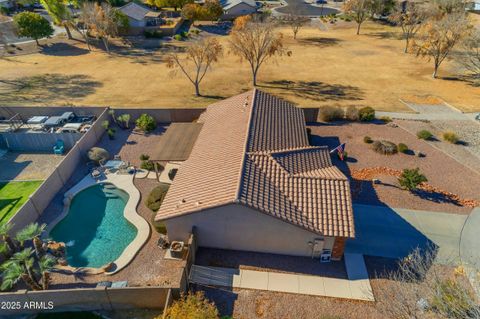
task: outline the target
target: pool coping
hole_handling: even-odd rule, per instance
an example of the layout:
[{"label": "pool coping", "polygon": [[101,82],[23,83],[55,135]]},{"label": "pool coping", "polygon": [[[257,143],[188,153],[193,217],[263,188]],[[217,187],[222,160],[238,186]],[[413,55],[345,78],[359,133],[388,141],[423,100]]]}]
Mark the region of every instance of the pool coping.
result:
[{"label": "pool coping", "polygon": [[[140,193],[133,183],[134,175],[128,174],[108,174],[97,180],[88,175],[84,177],[81,181],[64,193],[64,207],[62,213],[56,218],[52,222],[48,223],[45,234],[48,237],[51,230],[62,220],[67,216],[70,206],[71,201],[76,194],[86,189],[95,185],[109,183],[126,192],[130,196],[124,208],[124,217],[137,228],[137,235],[129,244],[118,258],[112,262],[115,266],[114,270],[109,272],[105,271],[105,275],[111,275],[117,273],[128,265],[134,258],[143,246],[149,240],[151,230],[148,222],[143,217],[138,214],[136,209],[141,197]],[[103,266],[98,268],[90,267],[73,267],[82,269],[92,273],[98,273],[102,271]]]}]

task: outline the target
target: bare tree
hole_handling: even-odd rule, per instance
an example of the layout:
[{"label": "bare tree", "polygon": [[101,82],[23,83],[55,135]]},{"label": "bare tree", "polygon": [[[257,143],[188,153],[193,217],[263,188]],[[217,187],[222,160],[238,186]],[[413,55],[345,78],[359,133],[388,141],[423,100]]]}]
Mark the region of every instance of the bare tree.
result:
[{"label": "bare tree", "polygon": [[430,21],[424,25],[423,30],[422,38],[414,43],[414,49],[416,52],[417,56],[425,57],[434,61],[434,71],[432,75],[433,79],[437,77],[438,69],[444,60],[448,57],[452,50],[468,33],[471,28],[465,12],[460,11],[449,14],[445,14],[443,17],[436,19],[430,19]]},{"label": "bare tree", "polygon": [[170,53],[167,57],[167,67],[174,69],[179,69],[195,87],[195,96],[201,96],[199,87],[207,72],[211,69],[211,65],[216,62],[222,54],[223,48],[216,38],[208,38],[204,40],[199,40],[193,43],[186,49],[186,54],[182,58],[178,52]]},{"label": "bare tree", "polygon": [[407,53],[410,46],[410,40],[415,37],[416,34],[427,20],[429,16],[429,11],[426,10],[421,4],[413,2],[407,2],[404,7],[400,2],[397,6],[395,12],[388,18],[393,22],[397,24],[402,28],[403,36],[406,42],[404,52]]},{"label": "bare tree", "polygon": [[463,53],[459,59],[459,62],[464,66],[466,70],[470,72],[475,78],[480,79],[480,30],[477,29],[468,36],[463,43],[462,48],[463,46]]},{"label": "bare tree", "polygon": [[246,23],[242,28],[234,30],[231,34],[231,38],[229,42],[232,53],[247,61],[250,66],[252,73],[253,85],[257,86],[257,77],[260,67],[268,60],[276,56],[291,55],[290,51],[286,50],[283,44],[283,37],[281,33],[275,32],[275,27],[271,21],[261,22],[252,20]]},{"label": "bare tree", "polygon": [[296,39],[298,33],[302,27],[303,27],[310,22],[310,19],[305,17],[291,14],[290,14],[280,18],[280,22],[283,24],[288,25],[292,30],[293,34],[293,38]]},{"label": "bare tree", "polygon": [[372,0],[347,0],[344,4],[344,11],[347,13],[352,15],[357,24],[357,35],[360,35],[360,30],[362,23],[366,21],[370,17],[372,10],[373,3]]},{"label": "bare tree", "polygon": [[395,270],[387,272],[384,277],[389,281],[376,287],[376,294],[379,308],[388,318],[411,319],[444,318],[480,319],[480,310],[473,290],[465,275],[462,267],[453,268],[452,265],[447,266],[435,264],[435,251],[431,249],[424,250],[416,249],[408,256],[399,262]]}]

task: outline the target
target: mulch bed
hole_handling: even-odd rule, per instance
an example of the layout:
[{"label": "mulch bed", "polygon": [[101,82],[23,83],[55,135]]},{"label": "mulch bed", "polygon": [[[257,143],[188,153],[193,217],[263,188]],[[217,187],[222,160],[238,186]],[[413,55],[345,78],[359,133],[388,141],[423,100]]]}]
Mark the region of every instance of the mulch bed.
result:
[{"label": "mulch bed", "polygon": [[[326,145],[333,149],[341,143],[346,143],[348,158],[346,162],[340,161],[336,156],[332,156],[333,162],[348,176],[352,179],[352,192],[356,203],[434,211],[467,214],[471,212],[473,206],[477,205],[480,200],[480,194],[475,190],[480,189],[480,174],[474,172],[449,156],[408,132],[400,127],[393,127],[378,123],[358,123],[341,122],[311,125],[314,145]],[[396,143],[405,143],[410,149],[423,153],[426,157],[418,157],[414,155],[400,153],[392,155],[384,155],[376,153],[371,149],[371,145],[363,142],[363,136],[369,136],[374,140],[386,140]],[[417,168],[428,178],[428,186],[415,192],[409,192],[400,188],[397,181],[398,172],[406,168]],[[373,171],[382,166],[388,174],[369,174],[362,176],[359,172]],[[373,185],[370,178],[376,178],[380,180],[380,184]]]}]

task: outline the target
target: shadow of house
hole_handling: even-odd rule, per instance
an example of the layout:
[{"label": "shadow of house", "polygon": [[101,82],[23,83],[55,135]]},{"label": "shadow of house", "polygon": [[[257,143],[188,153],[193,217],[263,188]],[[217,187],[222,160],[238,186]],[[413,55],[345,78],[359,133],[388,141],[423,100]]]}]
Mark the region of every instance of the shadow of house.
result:
[{"label": "shadow of house", "polygon": [[203,291],[207,299],[213,301],[219,312],[221,316],[232,317],[233,319],[233,315],[235,302],[238,298],[238,294],[234,293],[231,288],[216,288],[197,285],[192,286],[193,291]]},{"label": "shadow of house", "polygon": [[[342,161],[334,154],[332,154],[332,162],[350,179],[354,214],[354,220],[356,233],[355,238],[347,241],[346,248],[346,252],[360,253],[366,255],[397,259],[406,257],[417,248],[421,250],[432,250],[436,251],[439,247],[419,230],[413,226],[401,216],[397,212],[381,201],[372,182],[363,180],[357,180],[352,178],[350,169],[346,161]],[[324,136],[312,135],[312,145],[327,145],[331,150],[342,143],[337,136]],[[345,150],[348,152],[348,143]]]}]

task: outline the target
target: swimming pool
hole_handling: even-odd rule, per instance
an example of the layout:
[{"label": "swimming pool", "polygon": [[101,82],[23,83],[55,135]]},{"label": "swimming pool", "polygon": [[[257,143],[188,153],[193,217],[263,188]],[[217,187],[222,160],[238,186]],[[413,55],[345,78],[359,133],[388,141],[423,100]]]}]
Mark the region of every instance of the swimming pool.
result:
[{"label": "swimming pool", "polygon": [[76,267],[100,267],[116,260],[137,235],[137,228],[124,217],[124,210],[129,198],[129,194],[110,183],[104,183],[91,186],[75,194],[69,206],[68,214],[49,232],[53,240],[66,243],[67,260],[70,265]]}]

